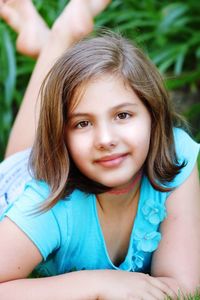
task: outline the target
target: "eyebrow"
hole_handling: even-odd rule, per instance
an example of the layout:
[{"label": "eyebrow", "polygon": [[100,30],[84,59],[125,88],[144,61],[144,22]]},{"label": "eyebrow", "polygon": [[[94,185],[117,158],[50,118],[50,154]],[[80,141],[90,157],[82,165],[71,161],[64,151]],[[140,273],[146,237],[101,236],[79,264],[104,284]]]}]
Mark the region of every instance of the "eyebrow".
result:
[{"label": "eyebrow", "polygon": [[[74,118],[83,117],[88,117],[92,115],[91,113],[80,113],[82,112],[78,113],[80,112],[75,113],[71,112],[73,113],[69,113],[68,118],[68,120],[70,120]],[[127,103],[123,103],[111,108],[110,111],[114,111],[125,107],[132,106],[130,107],[134,106],[134,107],[138,105],[137,103],[133,103],[125,102]]]}]

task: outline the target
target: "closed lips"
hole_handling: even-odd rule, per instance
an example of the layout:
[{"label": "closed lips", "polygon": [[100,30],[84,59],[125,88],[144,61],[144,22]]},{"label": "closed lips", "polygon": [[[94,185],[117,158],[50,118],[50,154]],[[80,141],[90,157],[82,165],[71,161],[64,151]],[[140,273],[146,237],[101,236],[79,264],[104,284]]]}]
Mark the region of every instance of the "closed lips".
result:
[{"label": "closed lips", "polygon": [[96,162],[105,162],[115,160],[119,158],[125,157],[127,154],[115,154],[117,155],[106,156],[96,160]]},{"label": "closed lips", "polygon": [[107,156],[101,158],[101,159],[96,160],[95,163],[96,163],[104,167],[116,167],[122,163],[127,156],[127,154],[119,154],[115,155]]}]

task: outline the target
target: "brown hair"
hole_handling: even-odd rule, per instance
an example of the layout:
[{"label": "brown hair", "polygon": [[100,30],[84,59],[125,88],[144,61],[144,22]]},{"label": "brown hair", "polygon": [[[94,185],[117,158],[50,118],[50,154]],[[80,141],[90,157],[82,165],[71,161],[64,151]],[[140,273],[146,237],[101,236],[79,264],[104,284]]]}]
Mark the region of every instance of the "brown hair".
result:
[{"label": "brown hair", "polygon": [[163,191],[171,190],[166,187],[180,171],[184,164],[179,165],[175,151],[173,135],[173,126],[179,119],[171,106],[168,95],[164,86],[163,81],[159,73],[155,67],[138,48],[129,41],[117,34],[107,33],[102,35],[81,41],[66,52],[55,64],[47,76],[41,88],[41,110],[36,138],[32,151],[30,161],[31,168],[36,179],[43,180],[48,183],[51,189],[51,195],[42,207],[46,210],[56,204],[58,200],[67,196],[76,188],[88,193],[93,193],[97,194],[109,190],[109,188],[91,180],[80,173],[74,164],[68,152],[65,141],[65,127],[67,123],[67,113],[74,100],[79,96],[82,89],[84,89],[89,81],[104,74],[111,74],[114,76],[120,76],[133,90],[137,94],[148,110],[151,116],[152,124],[150,148],[144,167],[145,172],[154,188]]}]

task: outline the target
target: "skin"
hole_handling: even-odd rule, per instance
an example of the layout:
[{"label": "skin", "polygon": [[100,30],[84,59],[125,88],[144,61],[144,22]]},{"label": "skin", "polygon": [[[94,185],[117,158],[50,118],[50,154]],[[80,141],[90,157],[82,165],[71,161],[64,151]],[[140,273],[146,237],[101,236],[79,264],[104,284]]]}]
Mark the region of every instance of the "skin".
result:
[{"label": "skin", "polygon": [[35,58],[38,56],[42,48],[45,44],[47,40],[50,31],[48,27],[36,10],[31,0],[5,0],[7,1],[0,0],[0,16],[12,29],[18,33],[18,36],[16,42],[16,47],[19,53]]},{"label": "skin", "polygon": [[[198,238],[200,229],[199,206],[199,185],[196,167],[185,182],[171,194],[167,201],[168,218],[163,222],[161,229],[163,236],[160,247],[155,252],[152,265],[152,276],[140,273],[108,270],[81,271],[43,279],[23,279],[41,262],[42,258],[38,249],[20,229],[7,218],[2,221],[0,227],[0,235],[3,242],[0,249],[0,263],[1,267],[0,276],[0,297],[5,300],[12,299],[32,300],[36,297],[41,300],[84,299],[120,300],[131,299],[164,299],[167,294],[175,299],[179,286],[183,292],[192,292],[199,281],[200,276],[199,269],[199,254],[200,248]],[[81,116],[84,111],[84,119],[76,119],[74,128],[74,115],[66,135],[69,139],[69,146],[72,156],[76,145],[75,141],[77,138],[76,131],[90,134],[90,130],[95,130],[90,143],[83,149],[85,174],[90,174],[91,163],[90,154],[107,151],[116,147],[127,147],[129,155],[127,159],[132,159],[139,169],[143,164],[142,160],[138,159],[137,152],[143,151],[144,159],[148,149],[147,136],[150,136],[150,118],[148,113],[134,93],[128,89],[120,82],[115,81],[114,78],[108,77],[92,83],[86,88],[86,92],[76,108],[76,113],[82,109]],[[97,198],[99,204],[98,213],[107,247],[112,260],[123,259],[133,223],[139,195],[139,189],[132,189],[122,195],[105,193]],[[110,163],[101,165],[98,180],[104,183],[109,183],[108,178],[104,178],[105,173],[104,169],[116,169],[117,176],[110,183],[116,188],[130,186],[130,181],[138,173],[138,169],[130,167],[127,171],[126,183],[122,177],[124,165],[124,160],[116,163]],[[144,138],[138,150],[133,140],[121,132],[118,127],[125,125],[133,129],[135,124],[139,124],[144,127]],[[99,96],[97,92],[98,87],[104,87],[104,117],[99,111],[98,107],[93,109],[92,120],[90,114],[86,116],[90,119],[85,119],[85,113],[91,106],[91,101],[94,97],[93,91],[96,91],[97,101]],[[134,106],[133,120],[130,116],[132,111],[128,110],[128,116],[123,112],[127,113],[123,103],[121,111],[116,110],[116,104],[128,100],[132,103],[137,103],[139,107]],[[101,131],[96,140],[96,131],[99,127]],[[185,232],[190,243],[185,244]],[[190,264],[188,264],[187,258],[190,253]],[[107,125],[109,129],[109,140],[107,133]],[[77,156],[75,163],[79,164]],[[120,244],[115,242],[119,238]],[[179,262],[174,265],[174,261]],[[138,122],[141,118],[142,123]],[[120,247],[123,251],[119,252]],[[114,130],[116,125],[118,129]]]},{"label": "skin", "polygon": [[79,103],[73,111],[69,115],[69,120],[66,131],[66,139],[70,153],[76,165],[87,177],[112,188],[124,188],[132,182],[135,176],[143,165],[148,153],[151,133],[151,120],[149,112],[133,91],[128,87],[124,85],[123,81],[114,77],[105,74],[104,76],[88,84],[85,92]]},{"label": "skin", "polygon": [[[130,88],[124,86],[123,82],[112,77],[107,76],[91,83],[87,87],[84,95],[72,113],[66,132],[69,151],[78,166],[83,165],[82,171],[85,175],[102,183],[112,186],[116,189],[127,188],[141,169],[149,149],[151,126],[151,121],[149,113],[140,100]],[[0,281],[5,282],[0,285],[0,296],[6,299],[18,299],[19,295],[23,299],[34,299],[35,297],[48,300],[75,299],[139,299],[144,298],[148,300],[159,299],[164,299],[167,294],[175,296],[171,288],[161,280],[145,274],[111,270],[83,271],[71,273],[44,279],[23,279],[41,262],[42,257],[38,249],[20,229],[7,218],[2,221],[0,228],[0,234],[4,241],[0,251],[0,260],[1,266]],[[139,198],[139,183],[122,195],[106,193],[97,197],[99,218],[110,257],[113,261],[118,262],[124,258],[129,241]],[[79,159],[76,152],[77,147],[82,154],[81,159]],[[113,158],[111,150],[115,153],[123,153]],[[96,105],[91,107],[95,96]],[[88,143],[81,144],[87,137]],[[103,111],[99,112],[102,105],[103,98]],[[142,133],[138,134],[139,128],[142,128]],[[111,180],[106,172],[110,172]],[[83,159],[85,164],[80,164]],[[95,178],[94,173],[99,173]],[[90,281],[91,287],[87,286]],[[16,246],[11,248],[11,244]]]},{"label": "skin", "polygon": [[163,236],[158,249],[154,254],[152,264],[152,276],[162,276],[165,274],[177,280],[180,288],[185,293],[193,293],[200,285],[200,244],[199,240],[200,232],[200,190],[199,177],[197,165],[196,165],[187,180],[174,191],[171,194],[167,200],[166,205],[168,216],[161,225],[161,231]]},{"label": "skin", "polygon": [[[115,190],[127,187],[142,167],[148,153],[151,130],[151,122],[149,113],[135,93],[126,86],[119,79],[104,75],[103,77],[89,83],[81,101],[69,115],[69,125],[66,132],[69,150],[76,164],[84,174],[94,180],[111,187]],[[167,201],[168,218],[162,223],[161,230],[163,238],[158,249],[154,254],[152,266],[152,275],[160,277],[175,290],[181,289],[184,293],[193,292],[200,282],[200,274],[199,270],[200,262],[200,245],[198,237],[200,233],[200,218],[199,214],[200,208],[200,193],[197,166],[186,181],[172,193]],[[106,193],[97,196],[98,213],[108,252],[113,262],[122,262],[126,254],[139,198],[139,187],[119,196]],[[119,158],[112,159],[113,153],[128,153],[124,160]],[[189,268],[187,260],[191,250],[193,254]],[[187,237],[190,247],[185,247],[185,236],[187,232]],[[126,106],[127,102],[134,105]],[[170,276],[164,278],[163,274]],[[174,261],[179,262],[174,266]],[[116,222],[119,223],[116,230]],[[193,234],[190,233],[192,227]]]},{"label": "skin", "polygon": [[[18,35],[16,42],[16,47],[19,53],[35,58],[37,58],[48,40],[50,30],[45,22],[35,8],[31,0],[0,0],[0,16]],[[91,32],[93,28],[93,17],[100,13],[110,2],[110,0],[70,0],[66,10],[64,10],[65,14],[70,10],[70,21],[65,28],[68,34],[68,40],[72,43]]]},{"label": "skin", "polygon": [[[80,101],[69,114],[69,121],[66,127],[66,138],[69,152],[75,163],[82,173],[91,179],[107,186],[112,187],[112,192],[124,189],[124,193],[119,195],[114,193],[105,193],[97,196],[97,207],[100,221],[105,238],[108,252],[114,263],[118,263],[124,260],[127,250],[137,208],[139,197],[140,178],[136,186],[131,187],[131,184],[141,169],[148,153],[151,133],[151,120],[149,112],[137,96],[130,87],[126,86],[122,80],[109,75],[105,75],[88,84],[85,92]],[[120,220],[116,229],[116,223],[119,218]]]},{"label": "skin", "polygon": [[[49,278],[33,279],[24,279],[42,260],[40,252],[27,236],[10,220],[6,217],[0,224],[1,245],[0,250],[0,299],[9,300],[33,300],[37,299],[46,300],[102,299],[107,300],[143,299],[147,300],[164,299],[166,293],[175,298],[179,287],[185,292],[193,292],[200,281],[200,246],[199,239],[200,231],[199,202],[200,194],[197,168],[196,166],[186,181],[170,195],[167,201],[168,218],[162,223],[161,228],[163,238],[159,247],[153,257],[151,276],[145,274],[106,270],[98,271],[80,271]],[[53,27],[48,39],[41,52],[24,100],[16,125],[13,130],[7,152],[7,156],[32,145],[37,124],[37,118],[35,118],[35,104],[40,84],[46,73],[52,65],[54,61],[74,40],[74,36],[62,28],[68,28],[69,23],[72,24],[70,11],[66,9]],[[139,197],[139,189],[129,189],[124,195],[109,194],[97,197],[99,217],[110,256],[113,261],[123,259],[126,252],[126,246],[130,233],[130,229],[133,223]],[[120,176],[123,172],[123,163],[119,164],[116,177],[111,180],[103,177],[105,167],[99,166],[101,170],[99,179],[112,186],[115,181],[115,189],[130,186],[131,174],[133,179],[143,161],[136,159],[134,169],[130,169],[125,181],[121,180]],[[120,143],[114,139],[114,147],[123,146],[120,150],[129,149],[135,146],[125,139]],[[118,244],[113,242],[119,235],[115,230],[116,221],[118,225],[120,221],[120,240]],[[106,143],[101,144],[98,152],[105,151]],[[111,118],[111,114],[106,114],[112,125],[116,119]],[[88,161],[85,169],[89,171],[92,164]],[[129,94],[127,89],[123,89],[124,93]],[[74,8],[73,12],[80,11]],[[132,159],[137,158],[133,154]],[[22,128],[24,134],[21,136]],[[145,155],[144,151],[143,160]]]},{"label": "skin", "polygon": [[[38,17],[32,18],[28,17],[28,20],[21,17],[23,6],[17,3],[22,0],[9,0],[4,4],[2,4],[1,13],[7,8],[7,21],[9,24],[16,20],[20,20],[20,23],[14,24],[19,28],[18,37],[22,42],[29,40],[31,35],[35,44],[35,48],[39,49],[37,62],[31,77],[18,113],[11,131],[8,142],[5,157],[7,157],[15,153],[26,149],[32,146],[34,140],[37,127],[40,108],[40,97],[39,93],[40,87],[46,75],[56,60],[64,51],[93,30],[93,18],[104,9],[110,2],[110,0],[71,0],[59,17],[54,23],[51,30],[48,34],[44,34],[43,26],[41,29],[41,18],[33,6],[31,0],[24,0],[30,9]],[[36,42],[35,35],[32,36],[32,31],[28,33],[25,29],[29,27],[34,28],[35,32],[39,32],[42,36]],[[23,42],[21,45],[28,55],[29,48],[26,47]],[[40,40],[45,41],[45,43],[41,45]],[[13,21],[13,14],[17,16]],[[26,10],[22,13],[26,15]],[[19,38],[23,35],[23,39]],[[23,130],[23,136],[21,133]]]}]

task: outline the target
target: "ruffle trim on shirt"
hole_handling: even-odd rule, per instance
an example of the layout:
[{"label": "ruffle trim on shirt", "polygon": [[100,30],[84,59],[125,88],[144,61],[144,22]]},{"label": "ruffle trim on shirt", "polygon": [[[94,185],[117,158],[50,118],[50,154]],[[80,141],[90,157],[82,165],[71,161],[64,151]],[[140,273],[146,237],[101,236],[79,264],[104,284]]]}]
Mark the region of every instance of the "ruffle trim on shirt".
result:
[{"label": "ruffle trim on shirt", "polygon": [[163,221],[166,216],[166,210],[164,204],[160,202],[159,203],[152,199],[149,199],[143,206],[141,209],[144,219],[148,221],[150,223],[154,225],[158,225],[159,223]]},{"label": "ruffle trim on shirt", "polygon": [[161,239],[161,233],[158,231],[160,222],[162,222],[166,216],[166,209],[164,204],[156,201],[152,199],[148,199],[150,200],[145,201],[139,212],[144,220],[142,229],[135,228],[133,235],[133,242],[132,240],[133,245],[132,250],[133,250],[132,261],[132,271],[139,271],[143,269],[145,260],[145,256],[149,255],[158,248],[159,243]]}]

